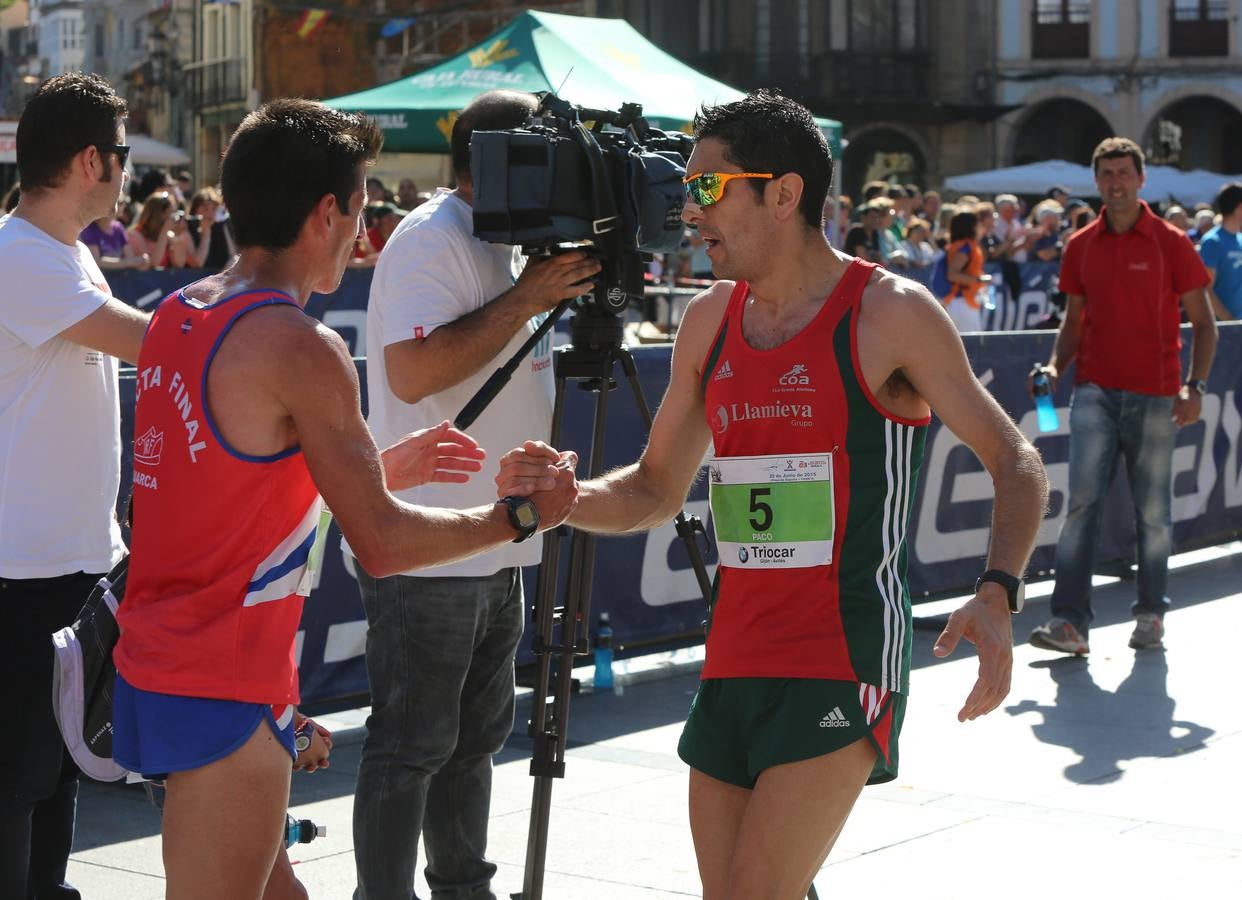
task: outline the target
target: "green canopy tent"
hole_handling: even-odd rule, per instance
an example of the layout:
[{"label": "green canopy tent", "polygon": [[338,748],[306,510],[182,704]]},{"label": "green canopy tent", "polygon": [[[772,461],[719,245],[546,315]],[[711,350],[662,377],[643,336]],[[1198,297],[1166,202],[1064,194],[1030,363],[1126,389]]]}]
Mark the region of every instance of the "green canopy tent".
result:
[{"label": "green canopy tent", "polygon": [[[657,48],[625,21],[528,11],[472,48],[425,71],[382,86],[325,101],[328,106],[372,115],[385,130],[385,152],[448,153],[450,132],[458,111],[483,91],[504,88],[535,92],[551,90],[572,103],[593,109],[618,109],[624,102],[639,102],[652,125],[669,130],[685,129],[698,107],[740,99],[744,94],[689,67]],[[818,119],[836,159],[841,149],[841,123],[832,120]]]}]

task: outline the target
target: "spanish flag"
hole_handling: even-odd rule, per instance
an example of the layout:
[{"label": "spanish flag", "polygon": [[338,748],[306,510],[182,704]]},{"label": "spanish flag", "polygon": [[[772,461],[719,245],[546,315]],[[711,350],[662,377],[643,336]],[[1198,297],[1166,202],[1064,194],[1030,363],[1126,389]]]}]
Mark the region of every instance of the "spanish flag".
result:
[{"label": "spanish flag", "polygon": [[304,39],[308,38],[325,22],[329,15],[329,11],[324,9],[312,8],[305,11],[296,30],[298,37]]}]

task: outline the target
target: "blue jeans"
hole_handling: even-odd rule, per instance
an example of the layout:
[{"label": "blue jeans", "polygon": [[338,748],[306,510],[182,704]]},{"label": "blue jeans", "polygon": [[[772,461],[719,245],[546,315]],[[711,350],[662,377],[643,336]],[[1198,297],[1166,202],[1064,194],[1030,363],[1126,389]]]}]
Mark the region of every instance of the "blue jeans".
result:
[{"label": "blue jeans", "polygon": [[1051,602],[1052,614],[1072,622],[1085,636],[1093,618],[1090,597],[1094,554],[1099,534],[1102,510],[1119,457],[1125,461],[1135,510],[1138,560],[1137,599],[1132,612],[1163,614],[1170,604],[1165,594],[1172,541],[1172,458],[1177,429],[1171,418],[1174,398],[1143,395],[1084,383],[1075,387],[1070,410],[1070,454],[1068,512],[1057,543],[1056,580]]},{"label": "blue jeans", "polygon": [[497,867],[485,859],[493,759],[512,730],[514,711],[514,656],[524,621],[520,569],[508,568],[487,577],[428,578],[401,576],[373,579],[359,568],[358,577],[368,622],[366,657],[372,700],[358,776],[353,821],[358,884],[354,900],[410,900],[413,895],[420,832],[427,851],[426,879],[435,900],[496,900],[489,885]]}]

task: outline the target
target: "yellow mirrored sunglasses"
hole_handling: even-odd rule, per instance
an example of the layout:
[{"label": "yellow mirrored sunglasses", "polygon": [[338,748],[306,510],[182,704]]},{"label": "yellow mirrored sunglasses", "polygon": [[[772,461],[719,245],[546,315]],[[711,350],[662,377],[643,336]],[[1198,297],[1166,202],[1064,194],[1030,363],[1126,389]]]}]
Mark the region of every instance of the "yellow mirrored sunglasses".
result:
[{"label": "yellow mirrored sunglasses", "polygon": [[703,172],[683,178],[683,183],[686,188],[687,196],[690,201],[701,207],[709,206],[721,200],[727,185],[734,179],[770,179],[774,177],[773,173],[744,173]]}]

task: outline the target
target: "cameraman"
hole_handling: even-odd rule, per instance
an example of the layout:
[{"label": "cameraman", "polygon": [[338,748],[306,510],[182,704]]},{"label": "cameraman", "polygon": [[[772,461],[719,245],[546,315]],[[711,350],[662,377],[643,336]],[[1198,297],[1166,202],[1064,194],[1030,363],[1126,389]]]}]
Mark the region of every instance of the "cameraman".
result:
[{"label": "cameraman", "polygon": [[[513,659],[523,624],[521,567],[540,561],[539,543],[511,544],[462,563],[376,579],[357,568],[368,625],[366,656],[372,698],[355,799],[354,830],[360,899],[411,897],[421,832],[428,854],[426,877],[437,897],[493,898],[489,883],[496,867],[485,860],[492,760],[513,727]],[[588,291],[600,264],[579,251],[523,263],[518,248],[482,242],[473,236],[470,139],[474,130],[498,130],[522,126],[536,109],[536,97],[523,92],[495,91],[479,95],[457,118],[450,141],[457,190],[442,189],[403,220],[388,240],[376,266],[367,314],[369,427],[377,438],[454,418],[497,367],[510,358],[554,305]],[[495,500],[488,481],[502,453],[526,435],[550,433],[553,391],[550,335],[521,366],[471,430],[490,458],[472,484],[428,485],[398,495],[407,500],[462,509]]]}]

